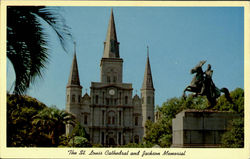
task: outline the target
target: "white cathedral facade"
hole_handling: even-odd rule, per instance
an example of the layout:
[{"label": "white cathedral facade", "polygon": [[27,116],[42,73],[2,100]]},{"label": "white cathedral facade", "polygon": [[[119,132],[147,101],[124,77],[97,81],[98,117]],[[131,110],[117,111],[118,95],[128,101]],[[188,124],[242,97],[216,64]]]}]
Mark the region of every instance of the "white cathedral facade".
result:
[{"label": "white cathedral facade", "polygon": [[[137,143],[142,142],[142,139],[145,134],[145,124],[148,119],[154,122],[154,100],[155,96],[150,64],[148,54],[147,57],[145,71],[141,89],[141,96],[133,95],[133,88],[131,83],[123,83],[123,60],[120,56],[119,49],[119,43],[117,40],[113,11],[111,11],[111,16],[109,22],[108,29],[104,46],[103,56],[100,62],[100,82],[91,82],[90,93],[82,95],[82,88],[79,77],[76,53],[74,55],[68,82],[66,88],[66,110],[76,116],[76,118],[85,129],[90,136],[90,142],[93,144],[101,144],[104,146],[111,146],[124,145],[132,142]],[[72,130],[72,126],[66,126],[66,134],[69,134]]]}]

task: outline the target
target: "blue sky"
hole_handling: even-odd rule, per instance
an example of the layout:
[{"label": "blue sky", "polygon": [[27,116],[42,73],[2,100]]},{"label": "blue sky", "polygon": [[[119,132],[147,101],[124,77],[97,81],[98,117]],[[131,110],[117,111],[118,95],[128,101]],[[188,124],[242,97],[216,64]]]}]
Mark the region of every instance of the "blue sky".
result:
[{"label": "blue sky", "polygon": [[[239,87],[244,89],[244,9],[241,7],[113,7],[117,36],[120,46],[120,57],[124,59],[123,68],[123,81],[127,83],[133,83],[134,95],[137,89],[139,95],[143,79],[146,61],[147,45],[149,46],[149,53],[155,91],[155,105],[161,105],[169,98],[181,96],[184,88],[191,82],[193,75],[190,74],[190,69],[194,67],[200,60],[208,60],[202,69],[205,70],[208,64],[212,64],[214,82],[218,88],[227,87],[231,91]],[[83,95],[87,90],[88,94],[91,81],[96,82],[100,81],[100,62],[103,51],[103,43],[105,39],[110,15],[111,7],[59,7],[61,12],[70,28],[77,45],[76,48],[79,72],[81,85],[83,86]],[[65,53],[60,46],[59,42],[55,35],[50,29],[46,29],[50,36],[50,60],[44,73],[43,79],[37,79],[35,83],[29,90],[27,94],[38,99],[49,106],[54,105],[61,109],[65,109],[65,100],[66,86],[73,57],[73,42],[70,47],[71,53]],[[7,90],[9,90],[15,78],[11,65],[7,60]]]}]

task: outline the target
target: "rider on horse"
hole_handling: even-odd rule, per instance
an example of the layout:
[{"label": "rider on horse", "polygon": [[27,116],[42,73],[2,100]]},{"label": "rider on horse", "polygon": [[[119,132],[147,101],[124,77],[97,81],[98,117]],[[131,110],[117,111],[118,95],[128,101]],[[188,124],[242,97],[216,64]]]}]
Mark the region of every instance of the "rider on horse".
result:
[{"label": "rider on horse", "polygon": [[225,92],[225,96],[230,103],[232,103],[232,100],[230,96],[229,92],[227,88],[224,88],[220,89],[216,87],[212,79],[213,69],[212,71],[211,66],[209,63],[207,70],[204,72],[203,73],[202,67],[205,63],[207,61],[200,61],[200,63],[190,71],[192,74],[196,73],[192,80],[190,85],[186,87],[186,88],[183,93],[183,97],[186,98],[185,92],[188,91],[196,93],[194,95],[194,96],[201,95],[205,95],[210,103],[210,105],[212,108],[215,104],[216,106],[216,98],[218,98],[220,96],[221,92]]}]

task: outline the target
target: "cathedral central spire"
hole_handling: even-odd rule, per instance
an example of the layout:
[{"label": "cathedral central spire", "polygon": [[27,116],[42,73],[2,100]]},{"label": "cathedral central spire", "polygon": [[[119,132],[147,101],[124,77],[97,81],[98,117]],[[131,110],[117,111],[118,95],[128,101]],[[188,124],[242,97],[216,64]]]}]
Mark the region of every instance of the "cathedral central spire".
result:
[{"label": "cathedral central spire", "polygon": [[116,30],[115,25],[113,11],[113,9],[111,9],[111,14],[110,18],[107,32],[106,39],[104,43],[104,47],[103,58],[117,58],[121,57],[119,55],[119,42],[117,40]]}]

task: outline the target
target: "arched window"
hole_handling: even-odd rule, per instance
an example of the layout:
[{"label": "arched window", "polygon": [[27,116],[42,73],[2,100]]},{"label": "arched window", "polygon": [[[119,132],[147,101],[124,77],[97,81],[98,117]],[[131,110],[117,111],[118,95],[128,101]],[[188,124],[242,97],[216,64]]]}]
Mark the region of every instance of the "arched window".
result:
[{"label": "arched window", "polygon": [[98,95],[96,95],[95,99],[95,103],[98,104]]},{"label": "arched window", "polygon": [[112,117],[108,116],[108,124],[111,124],[111,118]]},{"label": "arched window", "polygon": [[112,123],[114,126],[115,122],[115,117],[113,115],[112,119]]},{"label": "arched window", "polygon": [[125,96],[125,104],[128,104],[128,96]]},{"label": "arched window", "polygon": [[110,83],[110,76],[107,76],[107,82]]},{"label": "arched window", "polygon": [[84,118],[84,124],[87,125],[87,115],[85,113]]},{"label": "arched window", "polygon": [[75,102],[75,95],[72,95],[72,102]]},{"label": "arched window", "polygon": [[106,105],[109,105],[109,100],[110,99],[106,98]]},{"label": "arched window", "polygon": [[119,125],[121,125],[121,111],[119,111]]},{"label": "arched window", "polygon": [[150,104],[151,103],[151,99],[150,96],[147,96],[147,104]]},{"label": "arched window", "polygon": [[79,104],[81,100],[81,96],[79,94],[78,99]]},{"label": "arched window", "polygon": [[115,83],[117,79],[115,75],[113,78],[113,82]]},{"label": "arched window", "polygon": [[119,132],[118,141],[119,145],[121,145],[121,132]]},{"label": "arched window", "polygon": [[138,126],[138,117],[136,115],[135,120],[135,126]]},{"label": "arched window", "polygon": [[115,112],[114,111],[110,111],[109,113],[108,111],[108,124],[110,124],[114,125],[115,123]]},{"label": "arched window", "polygon": [[105,110],[102,110],[102,125],[104,125],[104,118]]}]

